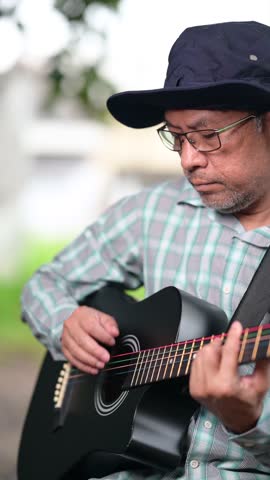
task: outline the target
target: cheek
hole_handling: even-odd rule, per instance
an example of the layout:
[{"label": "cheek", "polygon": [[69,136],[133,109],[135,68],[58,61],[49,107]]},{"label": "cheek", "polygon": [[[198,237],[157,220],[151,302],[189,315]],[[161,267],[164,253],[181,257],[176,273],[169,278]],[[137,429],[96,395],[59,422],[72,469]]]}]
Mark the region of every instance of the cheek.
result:
[{"label": "cheek", "polygon": [[270,181],[270,160],[266,146],[263,142],[263,138],[260,135],[250,138],[243,134],[236,143],[232,137],[226,146],[225,143],[222,149],[217,152],[218,154],[213,160],[212,165],[217,175],[229,186],[234,186],[238,189],[249,189],[253,186],[261,182],[264,183]]},{"label": "cheek", "polygon": [[247,191],[252,190],[255,186],[262,185],[270,180],[270,167],[264,168],[267,166],[255,162],[253,158],[252,160],[239,163],[229,166],[228,165],[223,169],[218,166],[216,171],[219,172],[218,174],[226,186],[230,189],[238,191]]},{"label": "cheek", "polygon": [[225,189],[233,191],[241,192],[249,189],[249,186],[253,183],[254,177],[254,172],[240,164],[229,165],[228,162],[226,166],[221,166],[220,164],[216,165],[214,177],[224,185]]},{"label": "cheek", "polygon": [[237,164],[232,164],[228,162],[226,163],[215,162],[214,169],[218,177],[226,183],[242,183],[243,180],[246,175],[246,171],[241,165]]},{"label": "cheek", "polygon": [[222,179],[227,183],[231,183],[237,185],[242,185],[247,183],[252,178],[256,175],[257,171],[256,161],[254,161],[254,157],[251,152],[247,153],[245,149],[239,146],[237,150],[233,149],[233,151],[228,144],[228,147],[225,147],[215,159],[212,163],[213,168],[218,175]]}]

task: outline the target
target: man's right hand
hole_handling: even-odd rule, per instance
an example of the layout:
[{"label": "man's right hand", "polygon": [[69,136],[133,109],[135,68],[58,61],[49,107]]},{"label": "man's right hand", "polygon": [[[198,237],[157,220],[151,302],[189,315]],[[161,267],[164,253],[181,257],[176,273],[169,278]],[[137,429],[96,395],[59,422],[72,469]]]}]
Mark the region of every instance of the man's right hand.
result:
[{"label": "man's right hand", "polygon": [[111,347],[115,344],[115,339],[119,334],[119,330],[116,322],[114,318],[93,308],[85,306],[79,306],[64,323],[62,338],[62,349],[63,353],[67,359],[74,366],[87,373],[95,375],[103,368],[110,357],[109,352],[101,344]]}]

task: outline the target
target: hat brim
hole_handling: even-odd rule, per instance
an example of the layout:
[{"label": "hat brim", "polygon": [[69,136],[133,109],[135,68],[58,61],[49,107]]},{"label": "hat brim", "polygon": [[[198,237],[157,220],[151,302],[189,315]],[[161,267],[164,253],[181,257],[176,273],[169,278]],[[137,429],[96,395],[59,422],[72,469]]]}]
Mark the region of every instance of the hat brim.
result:
[{"label": "hat brim", "polygon": [[253,82],[235,81],[203,85],[199,87],[195,86],[190,88],[166,88],[150,90],[134,91],[128,91],[112,95],[107,102],[108,109],[115,119],[127,126],[134,128],[144,128],[153,126],[159,124],[164,121],[164,115],[165,111],[175,109],[237,110],[252,111],[270,111],[270,86],[263,87]]}]

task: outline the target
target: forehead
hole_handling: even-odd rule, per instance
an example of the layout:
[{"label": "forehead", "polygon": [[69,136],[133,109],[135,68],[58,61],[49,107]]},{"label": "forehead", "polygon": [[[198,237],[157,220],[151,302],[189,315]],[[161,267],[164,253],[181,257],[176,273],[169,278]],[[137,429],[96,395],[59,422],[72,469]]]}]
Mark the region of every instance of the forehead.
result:
[{"label": "forehead", "polygon": [[198,128],[211,127],[216,128],[224,126],[235,121],[249,114],[245,111],[236,111],[228,110],[224,111],[212,110],[167,110],[164,117],[166,122],[170,125],[184,130],[187,128]]}]

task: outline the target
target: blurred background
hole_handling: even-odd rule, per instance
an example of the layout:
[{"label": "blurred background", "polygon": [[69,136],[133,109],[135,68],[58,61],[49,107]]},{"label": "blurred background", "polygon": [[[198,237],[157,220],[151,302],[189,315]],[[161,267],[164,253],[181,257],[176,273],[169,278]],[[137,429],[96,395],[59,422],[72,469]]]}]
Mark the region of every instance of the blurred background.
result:
[{"label": "blurred background", "polygon": [[72,239],[108,205],[122,196],[136,191],[149,184],[181,174],[177,155],[168,151],[162,146],[154,129],[133,130],[117,124],[106,111],[106,100],[110,94],[123,90],[158,88],[162,86],[165,77],[169,48],[184,28],[195,25],[237,20],[255,20],[270,25],[270,0],[228,0],[224,2],[202,1],[185,2],[178,0],[98,0],[0,0],[0,259],[0,480],[16,480],[16,460],[21,428],[44,350],[20,319],[20,293],[25,282],[40,265],[48,260]]}]

